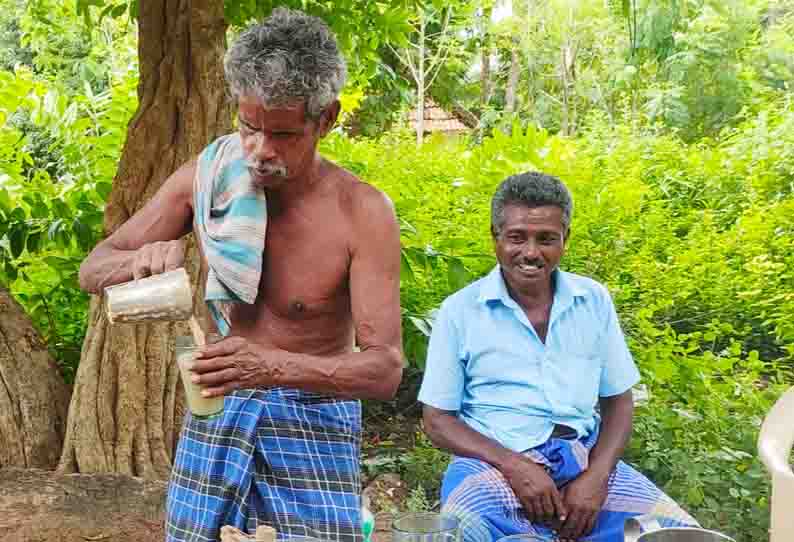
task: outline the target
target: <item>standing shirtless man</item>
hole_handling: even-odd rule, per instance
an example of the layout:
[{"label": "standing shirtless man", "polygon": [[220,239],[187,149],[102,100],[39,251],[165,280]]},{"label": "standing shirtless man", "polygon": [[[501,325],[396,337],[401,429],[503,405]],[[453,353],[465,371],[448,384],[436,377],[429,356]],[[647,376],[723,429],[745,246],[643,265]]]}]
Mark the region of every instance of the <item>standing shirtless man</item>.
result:
[{"label": "standing shirtless man", "polygon": [[[80,269],[81,287],[96,294],[106,286],[175,269],[184,263],[183,235],[196,231],[204,262],[232,292],[227,309],[215,312],[217,326],[226,338],[201,350],[193,367],[193,378],[208,396],[225,395],[224,414],[210,421],[187,416],[176,454],[168,493],[166,537],[170,541],[218,540],[220,526],[229,524],[249,532],[266,523],[283,535],[355,542],[360,541],[359,486],[360,398],[390,399],[400,382],[402,366],[399,295],[399,230],[391,203],[384,194],[318,155],[317,144],[331,129],[341,108],[338,99],[347,71],[333,34],[320,19],[280,8],[267,19],[247,29],[230,48],[225,59],[226,78],[238,106],[239,132],[222,137],[173,174],[147,205],[92,251]],[[226,274],[221,269],[254,263],[253,296],[245,299],[246,272]],[[238,279],[243,287],[228,286]]]}]

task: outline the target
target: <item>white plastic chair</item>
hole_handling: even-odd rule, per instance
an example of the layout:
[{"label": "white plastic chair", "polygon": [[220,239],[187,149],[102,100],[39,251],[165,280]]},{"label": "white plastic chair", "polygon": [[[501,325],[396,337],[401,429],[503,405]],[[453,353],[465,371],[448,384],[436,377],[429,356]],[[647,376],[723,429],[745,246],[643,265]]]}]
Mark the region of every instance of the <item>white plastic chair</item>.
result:
[{"label": "white plastic chair", "polygon": [[772,477],[772,495],[770,507],[770,542],[794,542],[794,473],[789,462],[794,441],[794,388],[791,388],[775,403],[767,415],[762,425],[758,442],[759,456]]}]

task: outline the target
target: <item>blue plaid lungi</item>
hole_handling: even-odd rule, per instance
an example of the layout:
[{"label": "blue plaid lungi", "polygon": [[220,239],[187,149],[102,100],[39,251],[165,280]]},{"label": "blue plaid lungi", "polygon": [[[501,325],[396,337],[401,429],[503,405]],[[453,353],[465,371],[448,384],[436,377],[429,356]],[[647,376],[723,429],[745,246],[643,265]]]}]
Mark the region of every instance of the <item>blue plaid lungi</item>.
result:
[{"label": "blue plaid lungi", "polygon": [[335,398],[327,395],[286,388],[273,388],[260,390],[239,390],[225,397],[224,413],[216,418],[198,419],[187,414],[178,445],[169,486],[166,508],[166,540],[170,542],[218,541],[220,528],[229,525],[253,534],[258,525],[270,525],[276,529],[280,538],[312,537],[327,541],[358,542],[362,540],[360,520],[360,483],[359,460],[361,429],[361,407],[359,401]]},{"label": "blue plaid lungi", "polygon": [[[516,534],[535,534],[549,541],[558,540],[550,527],[532,523],[526,518],[521,504],[507,481],[496,468],[482,461],[470,458],[454,457],[447,470],[442,485],[442,512],[452,514],[460,519],[463,542],[493,542],[504,536]],[[661,527],[698,526],[696,521],[643,475],[621,460],[611,474],[608,485],[608,496],[591,533],[579,540],[590,542],[624,542],[624,520],[633,517],[642,516],[655,518]],[[559,488],[573,480],[587,468],[589,453],[597,440],[597,432],[579,440],[571,440],[552,438],[542,445],[524,452],[525,456],[544,467]]]}]

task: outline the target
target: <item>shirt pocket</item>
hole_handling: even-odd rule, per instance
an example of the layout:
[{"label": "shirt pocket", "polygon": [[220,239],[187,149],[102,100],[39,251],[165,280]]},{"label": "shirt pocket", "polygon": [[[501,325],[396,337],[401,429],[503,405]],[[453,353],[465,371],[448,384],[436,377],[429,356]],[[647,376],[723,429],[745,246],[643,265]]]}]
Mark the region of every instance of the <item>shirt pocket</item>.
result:
[{"label": "shirt pocket", "polygon": [[598,399],[598,392],[602,368],[600,360],[597,356],[574,352],[557,354],[550,367],[551,383],[551,389],[547,390],[550,402],[554,405],[554,414],[558,416],[591,417]]}]

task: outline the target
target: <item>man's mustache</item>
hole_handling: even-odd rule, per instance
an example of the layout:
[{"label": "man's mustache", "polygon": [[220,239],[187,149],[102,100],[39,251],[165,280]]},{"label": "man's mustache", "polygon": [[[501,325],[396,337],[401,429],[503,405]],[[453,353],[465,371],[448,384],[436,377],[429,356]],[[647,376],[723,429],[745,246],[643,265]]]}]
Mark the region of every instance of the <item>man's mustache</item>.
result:
[{"label": "man's mustache", "polygon": [[541,260],[533,259],[524,259],[520,261],[517,263],[532,266],[539,268],[539,269],[544,267],[545,263]]},{"label": "man's mustache", "polygon": [[287,177],[288,171],[286,166],[260,162],[255,162],[247,161],[246,164],[251,169],[262,175],[269,175],[281,177]]}]

